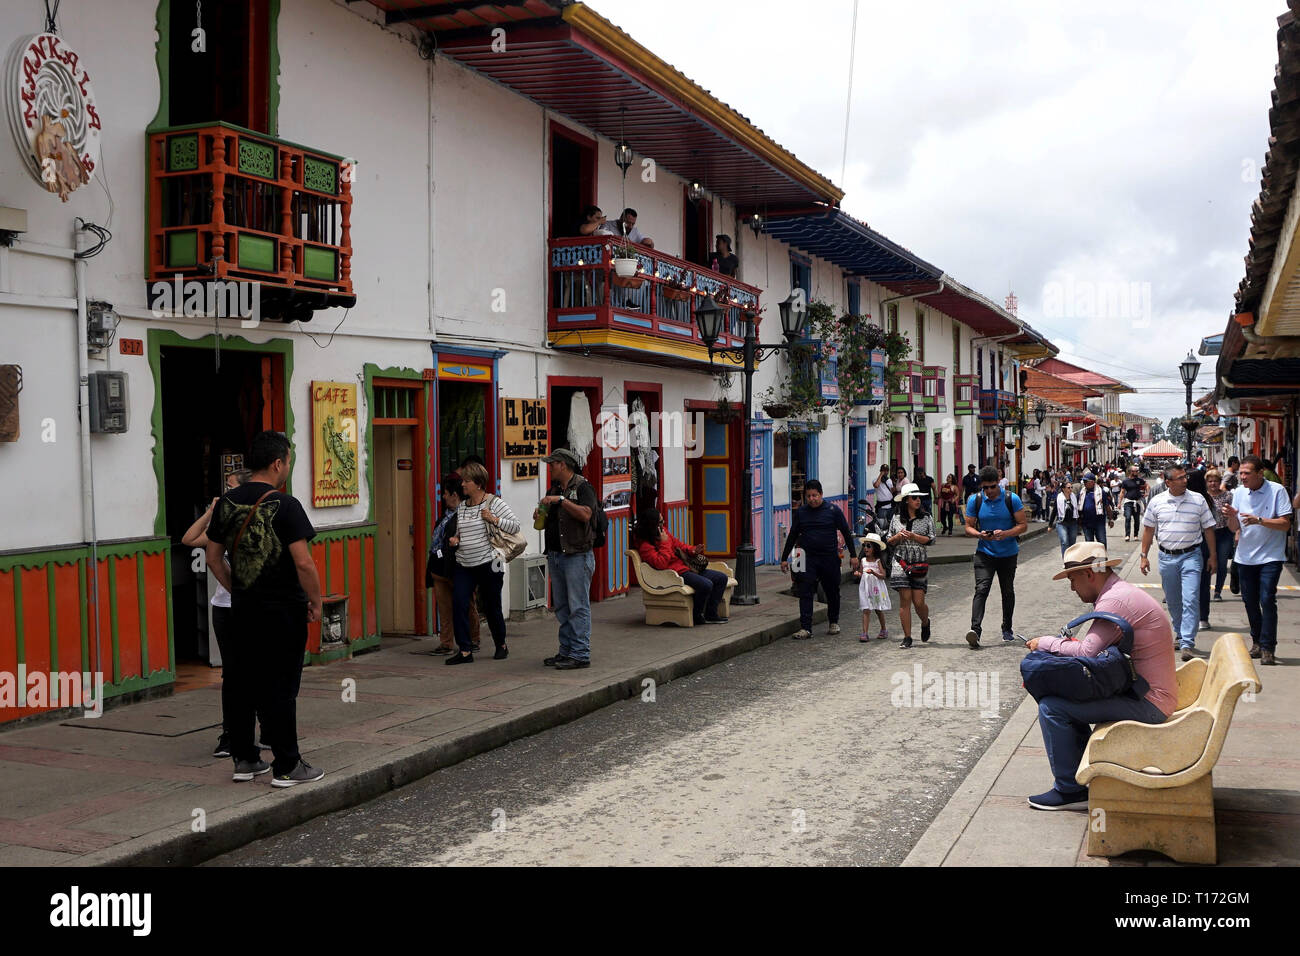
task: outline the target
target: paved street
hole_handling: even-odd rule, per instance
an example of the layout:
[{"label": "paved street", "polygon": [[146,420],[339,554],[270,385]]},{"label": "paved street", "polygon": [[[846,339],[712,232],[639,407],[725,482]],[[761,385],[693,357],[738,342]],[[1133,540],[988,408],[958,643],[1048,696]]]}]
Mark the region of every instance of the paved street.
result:
[{"label": "paved street", "polygon": [[[964,644],[973,582],[969,563],[932,568],[933,641],[904,652],[893,639],[864,646],[857,641],[856,596],[846,584],[845,634],[831,639],[822,625],[811,642],[781,641],[656,688],[654,702],[633,699],[463,762],[351,810],[329,815],[211,861],[214,865],[599,864],[896,864],[901,862],[1024,697],[1017,668],[1022,650],[999,644],[974,653]],[[1025,545],[1019,570],[1017,628],[1027,634],[1053,631],[1082,608],[1065,583],[1049,581],[1060,565],[1056,537],[1043,535]],[[895,706],[919,664],[925,672],[974,673],[983,698],[962,702],[949,687],[948,707]],[[984,627],[996,635],[1001,605],[995,585]]]}]

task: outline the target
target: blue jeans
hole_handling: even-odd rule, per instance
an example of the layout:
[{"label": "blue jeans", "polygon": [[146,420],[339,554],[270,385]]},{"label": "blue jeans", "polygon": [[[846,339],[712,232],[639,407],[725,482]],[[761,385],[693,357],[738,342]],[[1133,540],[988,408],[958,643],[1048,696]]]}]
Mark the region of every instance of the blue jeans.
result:
[{"label": "blue jeans", "polygon": [[1099,515],[1093,519],[1080,518],[1080,527],[1086,541],[1091,542],[1096,541],[1106,545],[1106,521],[1104,516]]},{"label": "blue jeans", "polygon": [[1197,616],[1200,581],[1202,574],[1202,557],[1199,549],[1194,549],[1183,554],[1173,555],[1159,551],[1159,571],[1175,636],[1180,647],[1189,648],[1194,647],[1199,621]]},{"label": "blue jeans", "polygon": [[1068,547],[1074,543],[1077,535],[1076,524],[1076,520],[1062,521],[1057,522],[1056,529],[1060,543],[1063,557]]},{"label": "blue jeans", "polygon": [[1216,594],[1222,591],[1224,581],[1228,574],[1228,565],[1234,554],[1235,548],[1235,543],[1233,534],[1229,528],[1225,527],[1216,530],[1217,569],[1214,590]]},{"label": "blue jeans", "polygon": [[1126,538],[1141,535],[1141,524],[1143,512],[1142,503],[1139,499],[1126,499],[1123,504],[1125,531]]},{"label": "blue jeans", "polygon": [[1256,565],[1237,564],[1240,580],[1241,594],[1249,620],[1252,639],[1258,643],[1262,649],[1275,652],[1277,641],[1277,588],[1284,561],[1274,561]]},{"label": "blue jeans", "polygon": [[719,571],[707,569],[700,573],[682,572],[681,576],[686,584],[694,589],[693,602],[693,613],[696,620],[717,618],[719,605],[729,584],[727,575]]},{"label": "blue jeans", "polygon": [[1056,790],[1067,795],[1077,794],[1083,789],[1076,780],[1076,774],[1091,732],[1090,724],[1120,720],[1134,720],[1150,724],[1160,724],[1166,720],[1164,714],[1146,699],[1120,696],[1095,701],[1077,702],[1058,697],[1045,697],[1039,703],[1039,722]]},{"label": "blue jeans", "polygon": [[591,628],[590,587],[595,567],[595,557],[591,551],[568,555],[552,552],[547,554],[551,593],[558,629],[559,655],[582,661],[589,660]]}]

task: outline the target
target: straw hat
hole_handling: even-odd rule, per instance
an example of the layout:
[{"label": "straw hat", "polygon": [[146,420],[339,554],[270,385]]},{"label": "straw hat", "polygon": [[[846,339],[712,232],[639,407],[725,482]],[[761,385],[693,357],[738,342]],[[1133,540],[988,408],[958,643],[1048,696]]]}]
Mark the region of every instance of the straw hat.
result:
[{"label": "straw hat", "polygon": [[921,491],[916,483],[912,482],[905,483],[894,499],[896,501],[901,501],[907,497],[914,496],[925,498],[930,496],[928,494]]},{"label": "straw hat", "polygon": [[863,536],[861,540],[862,544],[874,543],[882,553],[888,548],[878,533],[872,532]]},{"label": "straw hat", "polygon": [[1064,569],[1053,576],[1053,580],[1061,579],[1076,571],[1091,570],[1096,572],[1122,564],[1123,558],[1108,559],[1105,546],[1099,542],[1078,542],[1067,549],[1063,557]]}]

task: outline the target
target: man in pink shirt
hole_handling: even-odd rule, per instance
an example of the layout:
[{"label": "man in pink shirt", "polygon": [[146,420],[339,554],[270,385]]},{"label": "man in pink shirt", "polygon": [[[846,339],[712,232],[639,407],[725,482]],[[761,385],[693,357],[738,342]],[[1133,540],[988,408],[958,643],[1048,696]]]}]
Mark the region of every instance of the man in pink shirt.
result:
[{"label": "man in pink shirt", "polygon": [[[1173,713],[1178,698],[1171,621],[1159,602],[1140,589],[1118,577],[1111,569],[1123,562],[1119,559],[1107,559],[1105,546],[1099,542],[1080,542],[1068,548],[1064,556],[1064,568],[1053,579],[1067,578],[1082,602],[1094,604],[1095,611],[1111,613],[1131,623],[1134,634],[1132,660],[1137,671],[1150,687],[1140,699],[1132,692],[1101,700],[1078,702],[1050,696],[1039,701],[1039,722],[1054,780],[1054,789],[1029,799],[1030,807],[1044,810],[1087,809],[1088,788],[1078,786],[1075,776],[1091,732],[1091,724],[1121,720],[1135,720],[1147,723],[1162,723]],[[1123,635],[1119,627],[1107,621],[1093,620],[1084,640],[1046,636],[1027,641],[1028,648],[1074,657],[1094,657],[1107,647],[1119,643]]]}]

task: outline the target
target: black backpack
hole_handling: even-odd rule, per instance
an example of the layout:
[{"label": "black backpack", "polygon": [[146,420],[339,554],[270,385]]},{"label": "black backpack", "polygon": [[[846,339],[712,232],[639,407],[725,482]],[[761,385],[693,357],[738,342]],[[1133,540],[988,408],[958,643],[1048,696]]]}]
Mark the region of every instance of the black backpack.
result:
[{"label": "black backpack", "polygon": [[[596,498],[596,503],[593,509],[591,521],[593,525],[593,549],[605,547],[607,542],[608,519],[598,492]],[[585,477],[579,476],[585,481]],[[595,485],[592,490],[595,491]]]}]

